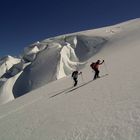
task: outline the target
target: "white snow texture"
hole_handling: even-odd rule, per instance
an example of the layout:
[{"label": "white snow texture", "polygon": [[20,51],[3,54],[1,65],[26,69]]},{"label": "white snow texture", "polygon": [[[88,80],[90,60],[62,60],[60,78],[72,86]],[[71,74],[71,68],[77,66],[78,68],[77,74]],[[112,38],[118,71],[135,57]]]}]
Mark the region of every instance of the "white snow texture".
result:
[{"label": "white snow texture", "polygon": [[[140,41],[140,19],[136,19],[115,25],[98,29],[91,30],[65,35],[47,39],[35,43],[24,49],[24,53],[21,55],[20,59],[7,56],[0,59],[0,131],[0,139],[3,140],[59,140],[140,140],[140,67],[139,63]],[[94,81],[92,80],[94,75],[90,67],[91,62],[94,62],[99,59],[103,59],[106,61],[100,67],[100,78]],[[78,76],[78,85],[76,89],[72,88],[73,84],[73,80],[71,78],[71,74],[76,68],[83,73]]]}]

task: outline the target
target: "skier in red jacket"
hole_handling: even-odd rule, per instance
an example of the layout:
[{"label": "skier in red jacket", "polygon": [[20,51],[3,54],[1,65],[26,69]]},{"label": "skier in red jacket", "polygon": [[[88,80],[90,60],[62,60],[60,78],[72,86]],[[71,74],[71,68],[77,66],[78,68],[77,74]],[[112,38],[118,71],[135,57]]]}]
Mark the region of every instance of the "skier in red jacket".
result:
[{"label": "skier in red jacket", "polygon": [[94,64],[94,62],[90,65],[91,67],[95,72],[94,79],[92,80],[96,80],[95,79],[100,77],[99,74],[100,70],[99,72],[99,65],[103,64],[104,63],[104,59],[102,62],[99,60],[97,60]]}]

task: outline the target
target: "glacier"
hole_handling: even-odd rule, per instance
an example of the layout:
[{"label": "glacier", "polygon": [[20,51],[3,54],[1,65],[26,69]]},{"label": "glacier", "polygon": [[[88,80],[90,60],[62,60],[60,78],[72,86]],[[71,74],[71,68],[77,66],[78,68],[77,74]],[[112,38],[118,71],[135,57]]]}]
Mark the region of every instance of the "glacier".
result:
[{"label": "glacier", "polygon": [[[0,116],[0,133],[1,139],[28,140],[47,140],[70,140],[68,139],[78,140],[139,140],[140,136],[140,85],[140,75],[139,77],[140,69],[139,62],[140,42],[139,38],[140,34],[140,19],[136,19],[115,25],[98,29],[91,30],[55,37],[31,44],[29,50],[31,50],[35,47],[40,51],[35,51],[28,53],[26,58],[26,51],[21,55],[22,61],[21,60],[15,63],[16,67],[12,68],[12,64],[8,69],[14,70],[13,75],[8,78],[4,77],[6,69],[3,67],[1,82],[2,87],[6,89],[10,89],[10,91],[0,91],[0,93],[10,93],[9,95],[12,95],[14,88],[18,98],[14,99],[10,96],[11,101],[8,101],[6,95],[5,100],[1,95]],[[100,68],[100,75],[102,76],[108,73],[108,75],[91,82],[94,74],[90,67],[90,63],[102,58],[106,61]],[[79,88],[72,90],[73,80],[72,82],[70,71],[74,70],[76,66],[83,74],[78,76],[78,84]],[[20,86],[25,88],[24,96],[20,96],[23,94],[18,94],[18,89]],[[15,70],[17,67],[20,68],[20,72]],[[35,80],[41,79],[40,84]],[[27,84],[28,90],[23,84]],[[28,75],[32,80],[28,79]],[[48,64],[50,66],[47,70]],[[47,77],[50,80],[46,80]]]}]

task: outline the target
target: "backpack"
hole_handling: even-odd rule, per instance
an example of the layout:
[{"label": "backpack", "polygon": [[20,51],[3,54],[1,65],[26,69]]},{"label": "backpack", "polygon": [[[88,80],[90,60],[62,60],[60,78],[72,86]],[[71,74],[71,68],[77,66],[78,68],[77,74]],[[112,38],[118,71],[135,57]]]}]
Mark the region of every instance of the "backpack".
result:
[{"label": "backpack", "polygon": [[72,74],[73,79],[74,78],[78,78],[78,71],[74,71]]},{"label": "backpack", "polygon": [[93,62],[90,64],[90,66],[93,70],[95,68],[95,64],[97,63]]}]

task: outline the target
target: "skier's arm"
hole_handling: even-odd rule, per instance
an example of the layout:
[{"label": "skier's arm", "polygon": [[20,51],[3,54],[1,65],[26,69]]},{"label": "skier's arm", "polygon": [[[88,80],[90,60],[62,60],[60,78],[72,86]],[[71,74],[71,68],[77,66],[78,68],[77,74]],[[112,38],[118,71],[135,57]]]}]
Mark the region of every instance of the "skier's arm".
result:
[{"label": "skier's arm", "polygon": [[78,75],[82,74],[82,72],[79,72]]},{"label": "skier's arm", "polygon": [[104,60],[99,64],[100,65],[104,63]]}]

